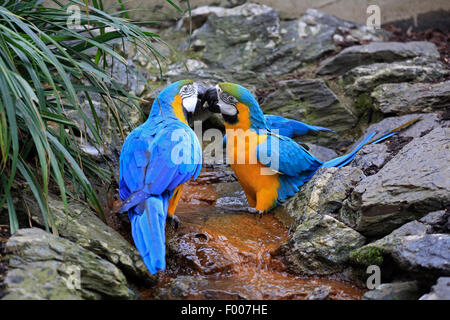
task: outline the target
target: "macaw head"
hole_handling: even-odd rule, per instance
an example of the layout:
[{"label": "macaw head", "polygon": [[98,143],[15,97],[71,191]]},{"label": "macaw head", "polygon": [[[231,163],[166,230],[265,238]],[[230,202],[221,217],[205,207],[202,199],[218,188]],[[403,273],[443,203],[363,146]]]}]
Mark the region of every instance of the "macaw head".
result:
[{"label": "macaw head", "polygon": [[203,97],[207,89],[198,83],[191,80],[179,80],[169,85],[159,93],[153,104],[150,116],[154,116],[167,113],[170,115],[174,115],[182,121],[186,123],[189,123],[195,110],[202,107],[204,102]]},{"label": "macaw head", "polygon": [[266,125],[263,113],[257,101],[249,90],[237,84],[231,83],[220,83],[214,87],[209,88],[205,93],[204,100],[208,101],[208,107],[211,112],[221,112],[226,125],[237,126],[243,129],[266,129]]}]

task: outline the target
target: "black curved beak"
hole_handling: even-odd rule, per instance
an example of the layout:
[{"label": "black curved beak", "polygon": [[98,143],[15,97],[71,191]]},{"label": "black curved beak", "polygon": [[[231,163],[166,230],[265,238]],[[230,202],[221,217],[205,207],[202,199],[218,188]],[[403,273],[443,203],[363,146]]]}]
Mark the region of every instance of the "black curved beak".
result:
[{"label": "black curved beak", "polygon": [[220,113],[220,108],[218,104],[217,88],[214,86],[207,89],[204,95],[203,102],[207,102],[207,109],[212,112],[215,113]]},{"label": "black curved beak", "polygon": [[197,91],[197,102],[195,110],[195,112],[199,112],[198,111],[203,109],[203,107],[205,100],[206,88],[199,84],[197,86],[198,90]]}]

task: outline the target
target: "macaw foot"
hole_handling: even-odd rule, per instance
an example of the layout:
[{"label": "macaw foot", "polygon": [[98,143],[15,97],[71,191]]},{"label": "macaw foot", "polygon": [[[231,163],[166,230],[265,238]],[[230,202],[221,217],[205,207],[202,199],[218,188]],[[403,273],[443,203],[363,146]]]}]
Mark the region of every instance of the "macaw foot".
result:
[{"label": "macaw foot", "polygon": [[166,219],[166,223],[169,223],[175,230],[178,229],[179,225],[181,224],[180,220],[176,215],[172,215],[168,214]]},{"label": "macaw foot", "polygon": [[251,207],[249,207],[248,210],[249,212],[254,214],[258,214],[259,218],[261,219],[263,215],[264,212],[261,210],[256,209]]}]

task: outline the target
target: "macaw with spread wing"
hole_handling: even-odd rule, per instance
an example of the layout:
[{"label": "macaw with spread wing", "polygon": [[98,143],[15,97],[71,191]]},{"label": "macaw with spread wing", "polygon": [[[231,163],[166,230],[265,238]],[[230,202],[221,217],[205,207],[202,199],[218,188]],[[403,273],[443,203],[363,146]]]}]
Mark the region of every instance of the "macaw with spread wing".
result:
[{"label": "macaw with spread wing", "polygon": [[[223,117],[228,136],[227,147],[227,156],[234,171],[246,195],[249,205],[257,210],[261,215],[296,194],[301,186],[311,179],[315,172],[322,167],[342,167],[351,161],[358,150],[368,143],[381,141],[397,132],[390,132],[375,141],[371,141],[377,132],[369,133],[359,145],[347,154],[324,163],[314,156],[303,147],[290,138],[276,134],[270,130],[258,103],[249,90],[237,84],[229,83],[220,83],[215,87],[208,89],[205,95],[209,105],[209,109],[213,112],[219,110]],[[256,161],[250,161],[251,157],[256,157]],[[233,133],[233,142],[231,137]]]},{"label": "macaw with spread wing", "polygon": [[145,123],[133,130],[127,137],[122,148],[120,160],[119,195],[123,202],[119,212],[127,212],[131,223],[133,240],[148,269],[152,274],[165,269],[165,228],[166,218],[175,220],[174,213],[181,194],[182,185],[192,177],[196,179],[201,169],[202,159],[202,151],[197,136],[188,124],[189,119],[206,90],[202,86],[190,80],[182,80],[171,84],[161,91],[154,102],[149,116]]}]

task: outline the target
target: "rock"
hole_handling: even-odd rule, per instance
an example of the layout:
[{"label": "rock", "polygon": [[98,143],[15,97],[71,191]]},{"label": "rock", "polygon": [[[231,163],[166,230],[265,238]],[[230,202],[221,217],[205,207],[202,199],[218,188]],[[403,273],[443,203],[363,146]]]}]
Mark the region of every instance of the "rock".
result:
[{"label": "rock", "polygon": [[419,221],[428,225],[432,227],[434,233],[450,233],[450,214],[448,211],[444,210],[439,210],[441,211],[435,211],[430,213],[419,220]]},{"label": "rock", "polygon": [[323,285],[314,289],[313,293],[309,294],[305,299],[306,300],[326,300],[329,296],[332,290],[333,289],[329,286]]},{"label": "rock", "polygon": [[166,262],[168,266],[176,266],[178,270],[185,274],[198,274],[207,275],[214,274],[219,272],[226,273],[234,272],[233,268],[235,268],[234,262],[239,253],[235,252],[234,248],[224,254],[220,247],[220,242],[228,239],[218,239],[221,238],[206,232],[201,233],[193,232],[180,235],[176,235],[172,239],[168,239],[166,243]]},{"label": "rock", "polygon": [[373,42],[369,44],[348,47],[340,52],[336,55],[321,62],[317,71],[318,75],[337,74],[342,74],[357,66],[365,65],[382,62],[390,62],[399,61],[421,56],[424,57],[439,59],[440,55],[434,43],[419,41],[405,43],[397,42]]},{"label": "rock", "polygon": [[185,300],[188,296],[193,294],[193,290],[198,286],[200,280],[195,278],[191,276],[179,276],[170,282],[168,286],[160,289],[157,293],[155,297],[156,300]]},{"label": "rock", "polygon": [[97,255],[68,240],[56,236],[37,228],[19,229],[8,241],[6,249],[9,261],[8,266],[8,272],[5,279],[6,290],[7,294],[3,299],[85,299],[132,299],[136,296],[128,287],[125,277],[120,270],[111,263],[103,259]]},{"label": "rock", "polygon": [[363,295],[362,300],[417,300],[420,296],[420,289],[418,283],[415,281],[409,281],[405,282],[397,282],[381,284],[378,288],[368,291]]},{"label": "rock", "polygon": [[385,256],[390,254],[396,245],[400,243],[403,238],[409,236],[422,236],[431,232],[431,228],[428,226],[417,221],[412,221],[405,224],[388,235],[380,239],[355,250],[350,253],[350,261],[356,264],[364,266],[377,265],[381,266],[385,260]]},{"label": "rock", "polygon": [[186,30],[185,31],[189,32],[189,31],[192,26],[192,30],[198,29],[206,22],[208,17],[213,14],[217,16],[224,16],[228,12],[225,8],[217,6],[202,6],[191,10],[190,15],[187,12],[177,24],[177,30],[182,28]]},{"label": "rock", "polygon": [[318,214],[326,214],[333,215],[337,213],[341,207],[343,202],[348,196],[356,185],[365,177],[360,168],[344,167],[342,168],[322,168],[303,186],[300,192],[283,204],[274,209],[275,215],[279,220],[290,226],[295,228],[304,221]]},{"label": "rock", "polygon": [[217,195],[217,199],[214,205],[218,208],[221,208],[225,210],[233,210],[240,211],[244,208],[248,207],[247,199],[243,190],[239,182],[230,182],[226,183],[219,183],[214,185]]},{"label": "rock", "polygon": [[241,293],[218,289],[210,289],[208,285],[208,280],[198,276],[178,276],[165,287],[160,289],[156,294],[155,299],[160,300],[184,300],[188,299],[205,300],[245,300],[249,298],[241,294]]},{"label": "rock", "polygon": [[431,292],[422,296],[419,300],[450,300],[450,277],[440,277],[437,282],[432,288]]},{"label": "rock", "polygon": [[[364,41],[380,41],[389,37],[389,33],[378,30],[370,30],[365,26],[348,21],[343,20],[315,9],[308,9],[303,16],[296,20],[282,21],[280,24],[280,32],[282,39],[281,43],[276,47],[273,58],[274,62],[268,67],[270,72],[276,75],[290,72],[306,63],[315,61],[327,54],[336,50],[338,45],[344,45],[349,36],[355,44]],[[335,42],[340,36],[344,40],[340,42]]]},{"label": "rock", "polygon": [[450,81],[447,81],[434,84],[426,83],[416,83],[412,84],[408,83],[388,84],[379,85],[372,94],[374,100],[373,107],[385,114],[399,114],[399,115],[417,112],[432,112],[436,110],[445,109],[450,107]]},{"label": "rock", "polygon": [[[150,275],[138,251],[117,232],[103,222],[92,212],[86,207],[78,203],[72,202],[68,204],[68,211],[64,213],[64,206],[63,202],[49,196],[48,203],[60,236],[65,238],[96,254],[117,266],[126,275],[132,278],[154,283],[158,277]],[[32,196],[24,195],[23,198],[30,210],[31,216],[33,220],[43,226],[43,221],[41,212],[37,204]]]},{"label": "rock", "polygon": [[[193,26],[202,26],[195,30],[192,37],[191,48],[200,53],[201,57],[209,66],[228,70],[232,69],[238,72],[249,70],[268,75],[279,75],[291,72],[305,63],[311,62],[336,49],[333,39],[335,34],[351,34],[356,41],[375,41],[383,39],[388,34],[378,31],[372,31],[364,26],[349,22],[313,9],[307,10],[305,14],[297,20],[281,21],[276,11],[268,6],[251,3],[244,4],[230,9],[211,7],[205,7],[194,10]],[[179,49],[187,49],[188,43],[186,40]],[[180,26],[186,23],[181,21]]]},{"label": "rock", "polygon": [[[122,138],[124,139],[132,130],[143,122],[143,115],[136,107],[126,104],[118,99],[115,99],[116,106],[121,110],[121,124],[123,131],[123,137],[116,124],[113,113],[111,109],[114,104],[110,101],[104,102],[98,93],[90,93],[92,104],[99,122],[99,126],[102,128],[99,134],[104,143],[101,145],[91,143],[85,135],[85,131],[92,142],[95,141],[95,137],[83,118],[77,110],[65,110],[64,113],[67,117],[75,122],[83,131],[78,138],[76,142],[80,145],[80,149],[87,155],[91,156],[96,160],[103,161],[103,155],[118,161],[119,156],[123,142]],[[80,107],[86,115],[86,116],[94,127],[96,126],[96,121],[91,108],[89,101],[84,93],[80,93],[78,97],[80,101]]]},{"label": "rock", "polygon": [[[279,40],[279,18],[277,12],[268,6],[251,3],[247,3],[240,6],[218,12],[219,15],[213,14],[209,16],[206,23],[199,29],[195,30],[192,36],[192,41],[197,47],[202,48],[202,58],[208,65],[218,67],[225,69],[235,69],[236,71],[247,70],[252,70],[257,66],[268,64],[267,58],[273,50],[274,42]],[[187,47],[187,41],[182,48]]]},{"label": "rock", "polygon": [[291,272],[307,275],[324,275],[342,272],[346,266],[349,252],[362,246],[365,242],[365,238],[357,232],[330,216],[326,215],[317,215],[305,221],[297,227],[291,239],[280,246],[279,252],[284,258]]},{"label": "rock", "polygon": [[433,228],[429,225],[416,221],[412,221],[395,230],[385,237],[355,250],[350,253],[350,259],[353,263],[365,266],[372,265],[382,265],[388,256],[395,264],[399,268],[423,277],[432,277],[435,275],[450,275],[450,235],[437,233],[432,235]]},{"label": "rock", "polygon": [[315,156],[315,157],[324,162],[328,161],[337,157],[338,157],[338,155],[334,150],[318,145],[310,143],[306,143],[309,149],[309,152]]},{"label": "rock", "polygon": [[359,151],[357,153],[355,157],[350,164],[350,166],[359,168],[363,171],[366,176],[372,175],[378,172],[385,164],[389,159],[388,146],[384,143],[379,143],[377,144],[370,144],[365,146]]},{"label": "rock", "polygon": [[427,234],[420,236],[407,236],[402,239],[402,244],[395,246],[391,253],[393,258],[402,269],[418,273],[423,272],[429,272],[450,276],[450,235],[446,234]]},{"label": "rock", "polygon": [[312,142],[328,147],[338,147],[349,144],[350,140],[343,139],[342,135],[348,130],[356,125],[357,119],[349,110],[348,111],[322,79],[304,79],[302,80],[288,80],[280,81],[277,86],[277,90],[269,94],[261,105],[263,112],[269,114],[278,114],[314,125],[323,126],[335,130],[338,134],[324,132],[312,137],[301,136],[301,142]]},{"label": "rock", "polygon": [[362,180],[354,189],[350,196],[346,199],[340,212],[340,220],[353,226],[358,231],[367,236],[384,236],[405,222],[421,217],[430,211],[437,210],[447,207],[450,203],[450,176],[447,161],[450,157],[449,138],[450,133],[449,128],[437,128],[429,133],[408,143],[402,150],[377,173]]},{"label": "rock", "polygon": [[[124,89],[128,91],[128,92],[137,96],[141,96],[147,88],[147,82],[151,77],[151,73],[144,69],[136,67],[132,60],[127,60],[127,65],[117,62],[118,61],[113,62],[112,59],[107,59],[107,62],[110,67],[107,69],[111,74],[112,78]],[[102,64],[102,61],[98,62]]]},{"label": "rock", "polygon": [[[420,119],[393,137],[399,137],[406,141],[405,139],[410,141],[414,138],[417,138],[422,136],[436,128],[446,127],[450,125],[450,121],[442,121],[439,114],[435,113],[418,113],[416,114],[409,114],[407,115],[390,117],[386,118],[381,121],[371,125],[365,130],[363,135],[359,139],[355,141],[349,149],[350,150],[354,148],[371,132],[377,132],[373,139],[381,138],[384,134],[409,122],[419,118]],[[389,137],[388,141],[392,139]],[[386,146],[390,148],[392,147]]]},{"label": "rock", "polygon": [[[207,87],[215,85],[220,82],[231,82],[240,84],[250,90],[254,90],[258,87],[265,86],[267,82],[264,74],[259,73],[249,70],[244,70],[237,72],[232,70],[216,68],[214,67],[200,68],[203,65],[198,64],[198,69],[191,71],[185,71],[178,73],[167,73],[163,76],[166,76],[169,82],[185,79],[194,79],[200,82]],[[148,101],[153,102],[154,96],[152,100],[146,95]]]},{"label": "rock", "polygon": [[180,61],[168,66],[168,70],[165,74],[165,75],[170,77],[177,76],[185,72],[194,72],[200,69],[208,68],[207,67],[207,65],[201,61],[194,59],[187,59],[184,63]]},{"label": "rock", "polygon": [[[347,92],[354,95],[366,92],[370,92],[378,85],[386,83],[394,83],[414,81],[422,81],[427,82],[437,80],[449,74],[448,68],[441,62],[436,59],[428,59],[421,56],[410,60],[393,62],[394,63],[378,63],[356,67],[347,72],[343,77]],[[398,94],[403,91],[398,90],[394,93]],[[390,100],[396,95],[392,94]]]}]

